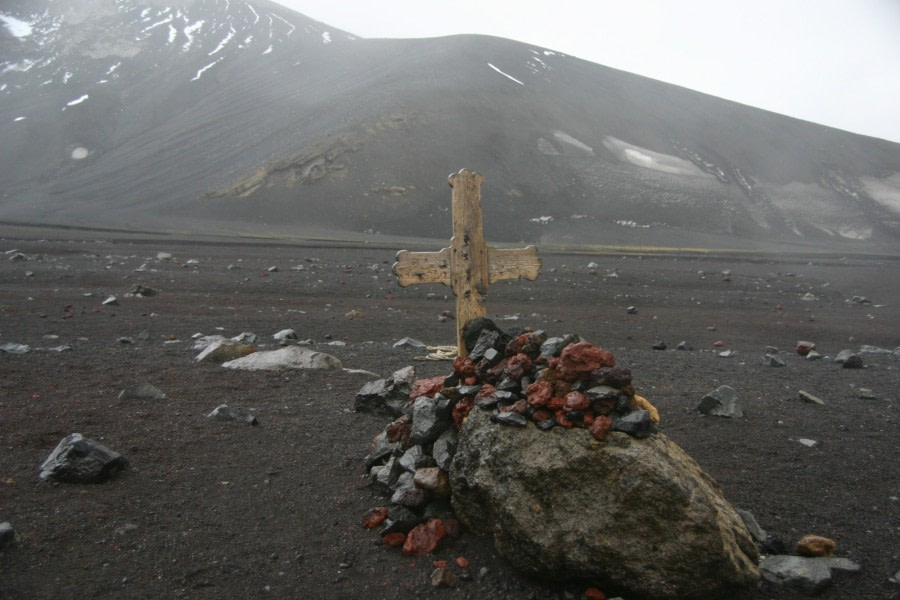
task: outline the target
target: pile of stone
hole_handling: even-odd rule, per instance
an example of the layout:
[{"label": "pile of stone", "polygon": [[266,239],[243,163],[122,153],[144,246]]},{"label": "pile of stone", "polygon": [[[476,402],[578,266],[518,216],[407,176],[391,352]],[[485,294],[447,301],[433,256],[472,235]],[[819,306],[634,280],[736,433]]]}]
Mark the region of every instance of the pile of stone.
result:
[{"label": "pile of stone", "polygon": [[431,553],[446,533],[458,530],[449,501],[451,495],[449,469],[456,450],[459,430],[473,408],[485,411],[498,426],[527,427],[530,420],[542,431],[558,428],[587,429],[596,441],[604,441],[611,431],[624,432],[639,439],[655,434],[659,416],[655,408],[634,391],[630,369],[617,366],[613,354],[575,336],[550,337],[542,331],[504,333],[491,320],[480,318],[470,322],[463,333],[469,356],[456,358],[452,375],[416,380],[413,367],[398,370],[391,377],[366,384],[356,396],[355,410],[388,415],[395,418],[373,441],[365,463],[370,483],[379,491],[390,496],[390,505],[366,516],[365,525],[370,528],[378,527],[386,544],[402,546],[405,553],[415,555]]}]

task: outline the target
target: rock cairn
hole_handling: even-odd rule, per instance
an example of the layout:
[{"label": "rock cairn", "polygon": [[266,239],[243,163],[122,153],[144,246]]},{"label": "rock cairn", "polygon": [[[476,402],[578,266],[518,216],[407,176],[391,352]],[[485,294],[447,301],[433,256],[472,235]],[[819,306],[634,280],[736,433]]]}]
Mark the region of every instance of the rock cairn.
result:
[{"label": "rock cairn", "polygon": [[530,420],[543,432],[555,428],[586,428],[596,441],[602,442],[612,430],[643,439],[656,432],[659,414],[648,401],[635,393],[630,370],[617,365],[613,354],[574,335],[550,337],[543,331],[505,333],[487,318],[471,320],[463,333],[469,356],[456,358],[452,375],[416,380],[411,366],[396,372],[392,377],[368,383],[356,395],[355,410],[396,416],[374,440],[365,461],[369,481],[376,490],[390,496],[390,506],[372,510],[363,520],[366,528],[379,528],[385,544],[401,547],[408,556],[432,553],[446,534],[455,535],[459,528],[449,502],[450,495],[449,472],[462,424],[474,408],[488,412],[492,421],[500,426],[525,427]]}]

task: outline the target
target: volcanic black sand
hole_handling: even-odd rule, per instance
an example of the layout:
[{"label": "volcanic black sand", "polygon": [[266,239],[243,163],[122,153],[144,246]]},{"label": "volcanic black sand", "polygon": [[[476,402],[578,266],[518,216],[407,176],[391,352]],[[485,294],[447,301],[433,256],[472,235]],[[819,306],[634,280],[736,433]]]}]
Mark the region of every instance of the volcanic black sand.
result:
[{"label": "volcanic black sand", "polygon": [[[562,586],[527,580],[508,569],[486,540],[467,534],[427,558],[407,558],[360,525],[365,511],[386,502],[371,492],[362,477],[362,458],[387,419],[353,412],[354,395],[371,376],[338,371],[240,372],[193,360],[192,335],[255,333],[274,349],[273,334],[288,327],[353,368],[385,375],[412,363],[421,378],[452,372],[451,363],[414,360],[420,352],[391,348],[406,335],[434,345],[455,342],[455,323],[438,317],[454,308],[449,289],[439,286],[397,287],[390,270],[397,248],[388,246],[192,240],[95,232],[8,228],[0,233],[0,344],[27,344],[30,353],[0,353],[0,521],[10,521],[22,539],[0,554],[0,598],[444,598],[578,598],[585,585]],[[790,546],[807,533],[835,539],[837,554],[863,565],[859,576],[838,576],[823,599],[900,598],[900,586],[888,581],[900,567],[900,465],[897,458],[900,357],[889,354],[862,353],[865,369],[844,369],[830,360],[806,361],[793,351],[798,340],[812,341],[824,356],[867,345],[893,350],[900,344],[900,259],[830,255],[557,255],[542,251],[544,268],[539,281],[496,284],[488,295],[489,314],[501,327],[543,329],[553,336],[573,332],[613,352],[619,364],[633,369],[636,390],[660,408],[663,431],[695,458],[736,506],[751,511],[766,532]],[[118,478],[99,485],[52,484],[38,480],[38,467],[60,440],[77,431],[125,455],[132,466]],[[701,396],[724,383],[735,388],[748,407],[745,419],[702,417],[695,410]],[[474,579],[456,590],[431,588],[432,561],[466,556]],[[259,426],[210,421],[205,415],[221,403],[253,412]],[[167,393],[168,400],[118,400],[123,388],[149,382]],[[768,345],[777,347],[786,367],[761,364]],[[125,297],[136,283],[159,291],[152,297]],[[799,389],[825,400],[822,406],[799,400]],[[752,598],[795,597],[755,592]],[[118,297],[118,305],[101,304],[110,294]],[[657,340],[666,342],[668,350],[652,350]],[[684,340],[692,350],[674,350]]]}]

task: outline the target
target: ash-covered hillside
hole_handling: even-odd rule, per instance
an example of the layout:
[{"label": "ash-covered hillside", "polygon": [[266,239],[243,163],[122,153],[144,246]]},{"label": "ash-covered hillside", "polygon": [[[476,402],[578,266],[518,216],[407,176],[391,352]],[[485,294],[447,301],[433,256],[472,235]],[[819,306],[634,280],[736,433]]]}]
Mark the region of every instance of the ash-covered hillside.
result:
[{"label": "ash-covered hillside", "polygon": [[492,241],[574,244],[627,244],[742,248],[781,244],[865,251],[893,251],[900,236],[900,144],[853,134],[767,112],[594,64],[540,47],[481,35],[415,40],[360,39],[265,0],[199,0],[170,4],[163,0],[7,0],[0,9],[0,137],[0,219],[14,222],[225,234],[370,237],[376,234],[444,238],[450,235],[448,173],[465,167],[484,173],[485,232]]}]

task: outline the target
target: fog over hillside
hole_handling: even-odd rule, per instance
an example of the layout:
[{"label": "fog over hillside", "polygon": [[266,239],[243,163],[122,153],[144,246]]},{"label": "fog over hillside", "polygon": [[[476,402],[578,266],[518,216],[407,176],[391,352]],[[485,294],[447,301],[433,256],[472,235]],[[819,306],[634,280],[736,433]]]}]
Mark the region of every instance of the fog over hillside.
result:
[{"label": "fog over hillside", "polygon": [[415,40],[364,40],[264,0],[196,0],[189,2],[102,0],[7,0],[0,9],[0,186],[0,221],[189,233],[375,238],[377,234],[445,239],[450,233],[448,173],[465,167],[484,173],[485,232],[492,241],[568,244],[619,244],[744,248],[780,245],[848,251],[896,251],[900,230],[900,144],[853,134],[733,103],[519,42],[473,35]]}]

